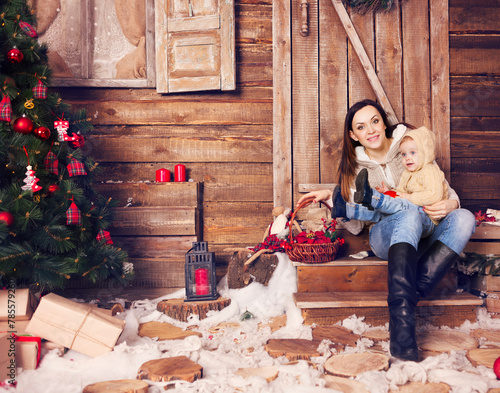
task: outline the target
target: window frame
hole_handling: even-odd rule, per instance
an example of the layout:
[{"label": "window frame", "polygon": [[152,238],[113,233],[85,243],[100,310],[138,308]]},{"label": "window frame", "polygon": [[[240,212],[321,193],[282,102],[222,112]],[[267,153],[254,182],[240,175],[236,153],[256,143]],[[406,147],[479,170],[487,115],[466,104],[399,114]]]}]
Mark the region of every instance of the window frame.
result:
[{"label": "window frame", "polygon": [[144,0],[146,4],[146,73],[147,77],[144,79],[124,79],[102,78],[90,78],[91,62],[90,41],[91,43],[91,24],[92,22],[89,17],[91,13],[92,0],[81,0],[80,10],[83,21],[81,35],[81,45],[82,75],[85,77],[79,78],[52,78],[51,86],[58,87],[101,87],[136,88],[148,88],[156,86],[155,33],[155,0]]}]

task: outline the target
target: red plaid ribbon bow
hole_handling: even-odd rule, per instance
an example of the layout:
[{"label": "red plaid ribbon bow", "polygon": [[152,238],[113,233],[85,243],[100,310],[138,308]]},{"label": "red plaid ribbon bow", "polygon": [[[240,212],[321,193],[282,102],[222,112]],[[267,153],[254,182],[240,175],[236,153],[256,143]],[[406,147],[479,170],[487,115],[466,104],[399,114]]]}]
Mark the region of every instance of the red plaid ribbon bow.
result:
[{"label": "red plaid ribbon bow", "polygon": [[32,89],[34,98],[46,99],[47,97],[47,87],[40,81],[42,80],[38,80],[38,82],[36,86]]},{"label": "red plaid ribbon bow", "polygon": [[106,244],[113,244],[113,242],[110,235],[110,232],[100,229],[97,236],[96,235],[96,240],[99,242],[103,241],[101,240],[106,240]]},{"label": "red plaid ribbon bow", "polygon": [[44,165],[47,171],[52,174],[57,175],[58,175],[58,168],[59,162],[57,156],[52,152],[50,150],[44,160]]},{"label": "red plaid ribbon bow", "polygon": [[87,172],[85,171],[84,164],[77,160],[73,158],[72,158],[70,162],[67,166],[68,172],[70,177],[75,176],[83,175],[87,175]]},{"label": "red plaid ribbon bow", "polygon": [[67,221],[67,225],[81,225],[82,223],[82,217],[81,212],[78,208],[74,201],[73,200],[70,206],[66,212]]},{"label": "red plaid ribbon bow", "polygon": [[0,102],[0,120],[10,122],[11,120],[12,110],[11,101],[9,97],[7,96],[3,96],[2,100]]}]

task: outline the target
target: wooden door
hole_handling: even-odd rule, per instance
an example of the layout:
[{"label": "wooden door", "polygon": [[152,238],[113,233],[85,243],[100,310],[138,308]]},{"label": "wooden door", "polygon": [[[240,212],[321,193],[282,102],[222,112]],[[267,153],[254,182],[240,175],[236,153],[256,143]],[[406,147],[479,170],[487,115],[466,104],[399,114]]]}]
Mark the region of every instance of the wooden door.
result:
[{"label": "wooden door", "polygon": [[[300,196],[299,192],[319,183],[326,187],[331,187],[339,163],[344,117],[348,108],[357,101],[366,98],[377,99],[385,106],[379,91],[374,88],[374,81],[369,79],[369,65],[360,61],[360,49],[347,34],[348,27],[353,26],[360,43],[397,120],[431,128],[436,133],[438,144],[438,163],[448,176],[450,171],[449,136],[448,0],[419,1],[407,0],[392,8],[389,12],[360,14],[348,9],[348,22],[342,20],[339,9],[346,11],[340,0],[275,0],[273,13],[274,45],[273,59],[274,69],[274,205],[292,206]],[[307,23],[308,34],[304,34],[304,23]]]},{"label": "wooden door", "polygon": [[234,2],[218,0],[156,0],[155,16],[156,20],[156,57],[157,79],[157,92],[161,93],[206,90],[235,90]]}]

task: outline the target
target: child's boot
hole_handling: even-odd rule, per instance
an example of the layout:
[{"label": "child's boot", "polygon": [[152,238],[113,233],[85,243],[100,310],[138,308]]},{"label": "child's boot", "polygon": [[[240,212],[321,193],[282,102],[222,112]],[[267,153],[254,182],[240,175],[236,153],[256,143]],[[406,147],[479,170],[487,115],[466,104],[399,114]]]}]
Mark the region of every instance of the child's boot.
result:
[{"label": "child's boot", "polygon": [[354,202],[362,205],[366,207],[370,210],[374,210],[371,204],[372,198],[372,194],[373,196],[372,190],[368,181],[368,172],[366,168],[363,168],[358,174],[355,181],[356,190],[354,194]]}]

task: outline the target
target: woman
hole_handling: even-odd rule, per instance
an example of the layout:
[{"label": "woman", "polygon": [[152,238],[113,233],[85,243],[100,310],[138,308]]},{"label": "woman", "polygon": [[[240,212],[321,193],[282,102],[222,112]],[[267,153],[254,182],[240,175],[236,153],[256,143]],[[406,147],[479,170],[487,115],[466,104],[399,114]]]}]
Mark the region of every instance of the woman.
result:
[{"label": "woman", "polygon": [[[418,361],[419,356],[415,333],[415,307],[419,299],[428,295],[444,276],[464,248],[475,229],[475,219],[472,213],[467,210],[459,208],[459,199],[455,192],[448,186],[448,198],[429,206],[424,206],[424,211],[406,210],[384,217],[370,228],[369,236],[371,249],[379,258],[388,260],[388,302],[390,317],[389,325],[390,335],[390,351],[393,356],[406,360]],[[390,127],[384,109],[373,100],[364,100],[353,105],[348,111],[345,119],[342,154],[338,174],[339,184],[334,191],[322,190],[306,194],[298,201],[298,205],[306,200],[321,201],[332,201],[332,213],[337,212],[335,216],[348,218],[344,221],[344,227],[356,235],[362,230],[364,223],[349,218],[363,217],[369,221],[369,215],[377,212],[362,211],[362,215],[354,214],[352,199],[355,178],[363,168],[367,169],[369,183],[376,189],[382,190],[387,187],[393,189],[397,186],[403,167],[399,151],[399,143],[410,126],[403,124]],[[439,224],[432,230],[423,226],[421,214],[427,213],[434,220],[440,220]]]}]

